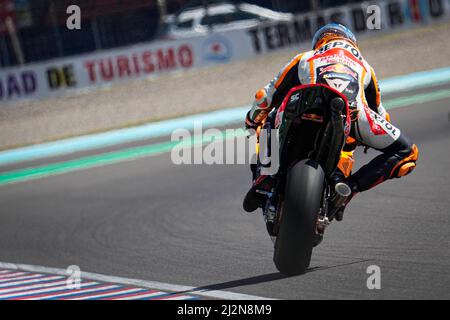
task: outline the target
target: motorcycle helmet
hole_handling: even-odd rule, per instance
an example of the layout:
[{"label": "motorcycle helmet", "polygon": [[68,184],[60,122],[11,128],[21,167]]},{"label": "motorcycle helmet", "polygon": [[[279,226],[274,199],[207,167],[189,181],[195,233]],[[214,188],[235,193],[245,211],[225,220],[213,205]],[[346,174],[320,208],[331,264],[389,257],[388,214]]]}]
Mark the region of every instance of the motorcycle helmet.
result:
[{"label": "motorcycle helmet", "polygon": [[333,40],[340,39],[344,39],[350,42],[357,47],[357,41],[355,36],[351,30],[343,25],[336,23],[329,23],[318,30],[315,34],[312,41],[312,49],[315,50],[319,48],[323,45]]}]

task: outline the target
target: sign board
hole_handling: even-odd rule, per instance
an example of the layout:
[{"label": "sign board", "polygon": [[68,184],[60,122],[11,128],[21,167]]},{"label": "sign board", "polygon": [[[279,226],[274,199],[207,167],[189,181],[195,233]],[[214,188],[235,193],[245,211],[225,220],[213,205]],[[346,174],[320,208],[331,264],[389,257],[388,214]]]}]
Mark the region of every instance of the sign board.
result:
[{"label": "sign board", "polygon": [[[343,22],[353,29],[358,36],[365,36],[414,26],[414,25],[436,21],[450,20],[450,0],[387,0],[340,7],[324,10],[317,13],[300,15],[290,22],[264,24],[257,27],[230,31],[222,33],[182,40],[149,43],[55,60],[51,62],[4,69],[0,70],[0,105],[26,99],[36,99],[57,96],[82,90],[95,88],[140,78],[153,77],[172,72],[182,72],[191,69],[242,60],[288,48],[298,48],[300,44],[308,43],[319,25],[333,21]],[[376,3],[381,10],[381,31],[367,30],[367,7]],[[0,0],[4,4],[9,1]]]}]

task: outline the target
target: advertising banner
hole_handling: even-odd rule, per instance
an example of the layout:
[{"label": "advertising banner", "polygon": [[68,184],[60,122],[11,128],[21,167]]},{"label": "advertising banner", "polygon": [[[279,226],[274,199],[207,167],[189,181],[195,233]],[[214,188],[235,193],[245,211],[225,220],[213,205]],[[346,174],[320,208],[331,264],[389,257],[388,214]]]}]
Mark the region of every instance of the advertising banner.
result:
[{"label": "advertising banner", "polygon": [[296,16],[292,22],[275,23],[263,25],[246,30],[255,53],[260,54],[295,46],[306,41],[310,41],[318,28],[326,23],[337,22],[346,25],[356,34],[361,37],[367,35],[373,36],[381,32],[388,32],[395,29],[407,29],[419,24],[450,19],[450,1],[446,0],[389,0],[385,1],[370,1],[360,4],[331,8],[313,13],[309,13]]},{"label": "advertising banner", "polygon": [[[319,26],[331,21],[345,23],[360,36],[375,34],[401,28],[410,28],[412,25],[450,19],[450,0],[388,0],[387,1],[365,2],[361,4],[328,9],[312,14],[305,14],[297,16],[290,22],[263,24],[257,27],[236,30],[183,40],[177,40],[144,44],[55,60],[50,62],[0,70],[0,105],[27,99],[38,99],[70,93],[86,89],[90,89],[145,77],[153,77],[172,72],[180,72],[202,67],[242,60],[283,49],[296,47],[310,40],[314,32]],[[0,3],[6,3],[6,0],[0,0]]]}]

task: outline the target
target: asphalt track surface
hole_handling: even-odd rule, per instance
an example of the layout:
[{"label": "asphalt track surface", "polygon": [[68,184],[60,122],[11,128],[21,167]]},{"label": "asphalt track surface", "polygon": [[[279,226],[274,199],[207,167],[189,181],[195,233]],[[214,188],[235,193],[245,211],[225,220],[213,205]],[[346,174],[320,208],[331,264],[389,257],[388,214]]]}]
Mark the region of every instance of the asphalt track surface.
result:
[{"label": "asphalt track surface", "polygon": [[[267,234],[260,214],[245,214],[241,208],[242,199],[250,183],[247,165],[203,165],[173,165],[168,154],[151,157],[34,180],[0,187],[0,261],[62,268],[78,264],[82,270],[110,275],[208,288],[280,299],[419,299],[423,298],[450,299],[450,226],[449,222],[450,204],[450,100],[442,100],[391,110],[393,122],[412,138],[421,150],[417,170],[407,178],[392,180],[355,198],[347,210],[343,222],[334,222],[327,231],[325,241],[314,251],[310,270],[304,275],[286,278],[279,274],[272,263],[272,243]],[[375,264],[381,268],[381,290],[368,290],[366,268]],[[361,164],[376,154],[371,150],[368,155],[357,154],[357,162]]]}]

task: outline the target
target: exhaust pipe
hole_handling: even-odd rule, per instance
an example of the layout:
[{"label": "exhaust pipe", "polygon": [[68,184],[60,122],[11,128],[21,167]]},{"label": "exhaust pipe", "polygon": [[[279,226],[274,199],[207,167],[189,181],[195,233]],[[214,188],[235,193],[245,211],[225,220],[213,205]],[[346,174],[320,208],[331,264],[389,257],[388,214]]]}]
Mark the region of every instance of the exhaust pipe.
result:
[{"label": "exhaust pipe", "polygon": [[351,196],[352,192],[352,191],[349,185],[345,183],[340,182],[335,185],[335,189],[336,193],[331,201],[332,205],[333,205],[331,213],[329,216],[330,219],[334,218],[335,215],[338,211],[344,204],[349,197]]}]

